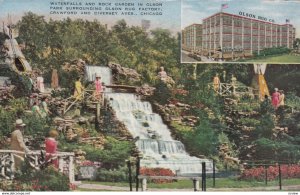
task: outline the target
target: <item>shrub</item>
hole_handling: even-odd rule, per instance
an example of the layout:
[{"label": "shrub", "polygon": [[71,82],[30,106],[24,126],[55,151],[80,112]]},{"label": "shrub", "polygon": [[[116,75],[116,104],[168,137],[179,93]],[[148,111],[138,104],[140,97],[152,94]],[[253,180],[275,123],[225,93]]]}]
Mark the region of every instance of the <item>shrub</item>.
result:
[{"label": "shrub", "polygon": [[19,98],[21,99],[13,99],[9,100],[7,107],[10,109],[6,109],[5,107],[0,106],[0,135],[3,136],[9,136],[12,131],[13,131],[15,127],[14,125],[16,118],[22,117],[24,111],[27,103],[26,104],[26,100],[23,98]]},{"label": "shrub", "polygon": [[82,148],[82,150],[86,152],[86,156],[85,156],[87,160],[94,161],[101,161],[102,157],[101,156],[101,152],[102,154],[101,150],[97,149],[94,147],[90,145],[84,145]]},{"label": "shrub", "polygon": [[196,127],[195,127],[194,131],[186,132],[188,133],[184,134],[184,139],[189,141],[185,141],[186,144],[188,148],[192,152],[196,154],[200,154],[208,156],[217,153],[216,148],[218,144],[218,135],[215,131],[207,117],[203,116],[201,119],[200,124]]},{"label": "shrub", "polygon": [[249,126],[252,127],[256,126],[260,124],[260,121],[252,118],[243,118],[239,119],[239,122],[243,125]]},{"label": "shrub", "polygon": [[41,134],[46,136],[49,131],[50,127],[47,123],[46,119],[45,119],[33,114],[25,114],[22,118],[24,122],[26,125],[25,130],[25,134],[28,135]]},{"label": "shrub", "polygon": [[[247,180],[254,180],[263,181],[265,178],[265,168],[261,166],[259,167],[247,169],[244,171],[240,177],[240,179]],[[282,178],[286,179],[293,178],[299,178],[300,176],[300,166],[298,165],[281,165],[281,172]],[[279,170],[278,166],[269,166],[267,169],[267,178],[269,181],[274,180],[279,176]]]},{"label": "shrub", "polygon": [[[97,176],[96,175],[96,180],[100,181],[111,182],[121,182],[128,181],[128,169],[125,165],[124,167],[114,168],[116,169],[112,169],[106,170],[108,169],[102,168],[98,169]],[[132,175],[134,175],[133,173]]]},{"label": "shrub", "polygon": [[259,55],[258,52],[255,52],[254,55],[257,56],[267,56],[272,55],[285,54],[290,52],[291,50],[291,49],[284,47],[275,47],[271,48],[266,48],[260,51]]},{"label": "shrub", "polygon": [[154,100],[160,103],[161,104],[166,104],[168,99],[171,97],[172,97],[171,90],[166,83],[159,81],[161,82],[158,82],[155,86],[156,90],[154,92],[154,97],[153,95]]},{"label": "shrub", "polygon": [[37,191],[69,191],[70,189],[70,185],[69,180],[67,176],[61,173],[55,168],[51,166],[41,170],[36,170],[34,169],[30,166],[28,161],[25,161],[22,166],[21,171],[17,173],[15,179],[15,183],[13,184],[16,188],[11,190],[16,190]]},{"label": "shrub", "polygon": [[100,149],[96,159],[88,159],[91,160],[96,161],[100,161],[103,165],[104,168],[111,169],[116,169],[121,166],[124,166],[125,162],[125,160],[129,158],[131,154],[131,152],[134,146],[134,144],[128,141],[119,141],[111,137],[106,137],[107,140],[102,151]]},{"label": "shrub", "polygon": [[10,134],[13,130],[14,129],[15,115],[13,112],[5,110],[4,108],[0,106],[0,135],[3,136],[9,136]]},{"label": "shrub", "polygon": [[294,93],[288,93],[286,97],[286,105],[294,109],[295,109],[299,110],[300,108],[300,97],[299,97]]},{"label": "shrub", "polygon": [[[140,175],[149,176],[175,176],[175,175],[170,169],[160,168],[152,168],[142,167],[140,170]],[[169,183],[173,182],[173,180],[167,179],[151,179],[150,181],[154,183]]]}]

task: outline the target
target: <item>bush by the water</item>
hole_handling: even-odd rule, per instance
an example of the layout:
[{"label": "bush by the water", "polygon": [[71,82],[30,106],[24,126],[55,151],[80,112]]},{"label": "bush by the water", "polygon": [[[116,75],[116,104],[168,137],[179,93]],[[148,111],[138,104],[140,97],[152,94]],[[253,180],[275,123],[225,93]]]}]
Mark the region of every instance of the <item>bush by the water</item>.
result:
[{"label": "bush by the water", "polygon": [[[175,176],[175,175],[172,171],[172,170],[164,168],[152,168],[142,167],[140,170],[140,175],[151,176]],[[154,183],[169,183],[173,182],[173,180],[167,179],[151,179],[150,181]]]}]

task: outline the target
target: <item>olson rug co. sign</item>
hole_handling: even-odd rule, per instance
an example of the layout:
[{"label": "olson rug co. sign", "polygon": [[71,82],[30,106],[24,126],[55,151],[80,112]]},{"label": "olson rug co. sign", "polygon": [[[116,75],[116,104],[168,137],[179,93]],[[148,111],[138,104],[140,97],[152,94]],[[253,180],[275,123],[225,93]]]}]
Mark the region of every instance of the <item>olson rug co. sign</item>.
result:
[{"label": "olson rug co. sign", "polygon": [[270,22],[274,23],[276,21],[273,19],[269,19],[265,17],[254,15],[256,14],[252,14],[241,11],[239,11],[239,15],[242,16],[246,17],[260,20],[268,22]]}]

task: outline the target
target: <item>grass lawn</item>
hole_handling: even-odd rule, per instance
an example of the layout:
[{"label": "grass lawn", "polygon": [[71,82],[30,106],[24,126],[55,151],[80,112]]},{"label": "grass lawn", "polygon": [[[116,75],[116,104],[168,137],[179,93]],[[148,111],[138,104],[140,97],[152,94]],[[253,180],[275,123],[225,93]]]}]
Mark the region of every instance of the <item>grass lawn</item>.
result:
[{"label": "grass lawn", "polygon": [[[233,178],[219,178],[221,179],[216,179],[216,184],[215,188],[243,188],[260,187],[264,187],[266,186],[264,182],[252,181],[241,181],[237,179]],[[172,183],[162,184],[148,183],[147,187],[149,188],[153,188],[164,189],[162,188],[171,189],[189,189],[193,188],[193,182],[190,180],[181,180]],[[88,181],[84,181],[81,183],[85,183],[98,184],[112,186],[126,187],[130,187],[128,183],[123,183],[117,182],[119,183],[109,182],[102,182]],[[300,179],[283,179],[282,182],[282,186],[295,185],[300,185]],[[267,186],[279,186],[279,181],[277,180],[273,180],[275,181],[269,181]],[[207,179],[207,188],[212,188],[213,186],[213,180],[211,179]],[[135,184],[133,184],[133,188],[135,188]],[[200,184],[201,186],[201,182],[200,180]]]},{"label": "grass lawn", "polygon": [[106,191],[111,192],[111,190],[104,190],[100,189],[102,190],[96,189],[88,189],[82,188],[78,188],[75,190],[73,191],[77,191],[82,192],[80,191],[89,192],[95,192],[100,191],[101,192]]},{"label": "grass lawn", "polygon": [[269,56],[268,58],[268,56],[257,59],[250,59],[244,60],[242,61],[249,62],[259,62],[276,63],[289,63],[291,64],[296,63],[300,63],[300,56],[297,56],[286,54],[282,55],[276,56]]}]

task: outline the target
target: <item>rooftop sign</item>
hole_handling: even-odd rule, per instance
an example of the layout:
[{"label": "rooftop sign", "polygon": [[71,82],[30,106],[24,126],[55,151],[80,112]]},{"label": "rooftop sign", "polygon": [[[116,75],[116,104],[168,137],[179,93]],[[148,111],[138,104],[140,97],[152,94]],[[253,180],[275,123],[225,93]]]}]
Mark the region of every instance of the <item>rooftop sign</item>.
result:
[{"label": "rooftop sign", "polygon": [[275,20],[273,19],[271,19],[264,17],[249,13],[243,12],[244,11],[239,11],[239,15],[242,16],[254,19],[261,20],[267,22],[275,23]]}]

